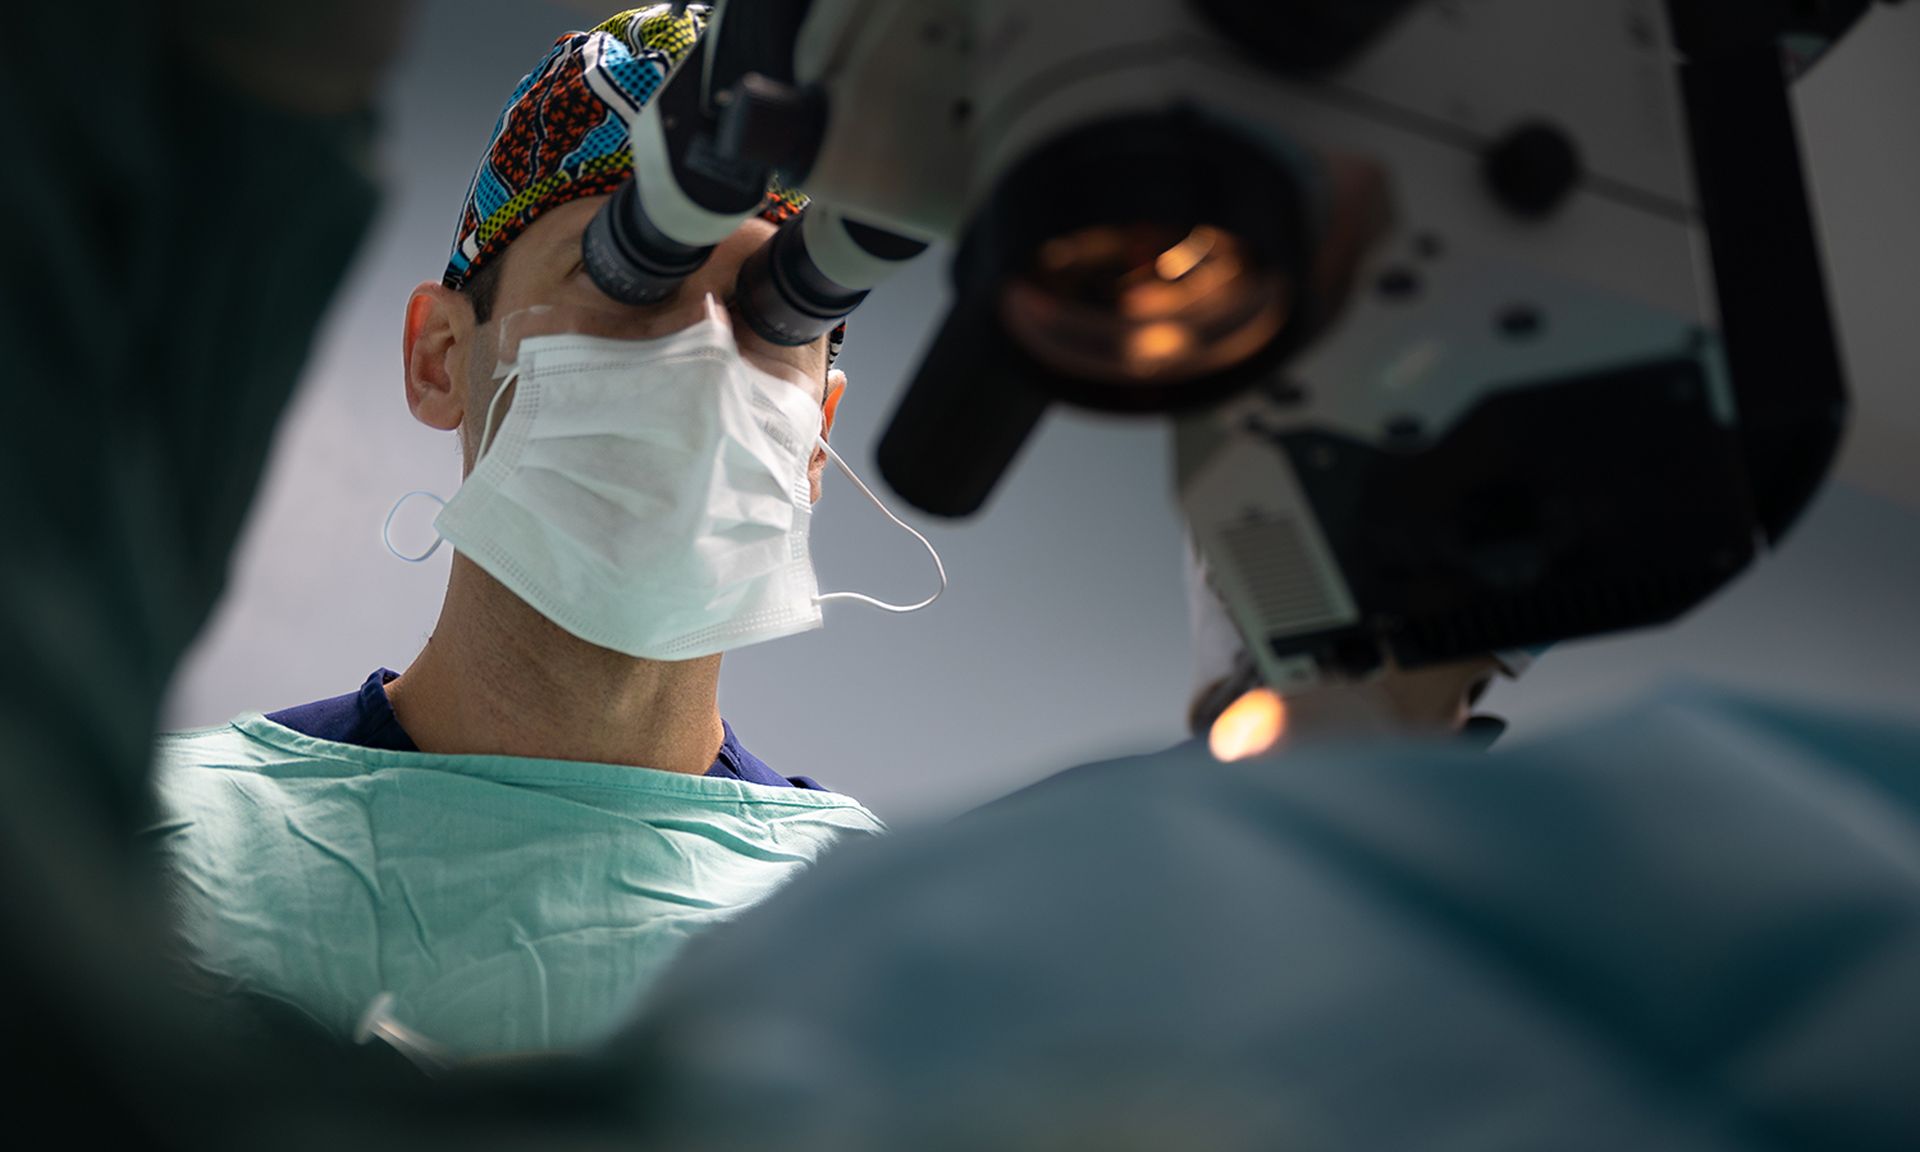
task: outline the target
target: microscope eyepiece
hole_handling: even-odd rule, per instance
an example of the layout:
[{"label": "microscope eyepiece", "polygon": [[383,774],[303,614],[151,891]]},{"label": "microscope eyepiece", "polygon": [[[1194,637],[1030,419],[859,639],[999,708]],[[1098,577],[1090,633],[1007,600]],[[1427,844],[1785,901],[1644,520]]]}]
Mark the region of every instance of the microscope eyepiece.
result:
[{"label": "microscope eyepiece", "polygon": [[703,266],[715,245],[688,245],[675,240],[659,228],[647,214],[635,181],[623,185],[590,223],[582,238],[584,265],[599,290],[623,304],[640,305],[653,303],[669,298],[686,278]]},{"label": "microscope eyepiece", "polygon": [[863,301],[872,287],[927,249],[926,243],[841,217],[824,206],[810,206],[805,212],[784,222],[776,236],[743,264],[737,283],[735,301],[745,323],[763,338],[781,345],[807,344],[832,330]]}]

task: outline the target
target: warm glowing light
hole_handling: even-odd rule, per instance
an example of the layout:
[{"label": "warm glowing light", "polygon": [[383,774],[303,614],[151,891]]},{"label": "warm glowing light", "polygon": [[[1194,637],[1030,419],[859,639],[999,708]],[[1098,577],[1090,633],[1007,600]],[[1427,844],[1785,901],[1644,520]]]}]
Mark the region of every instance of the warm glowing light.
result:
[{"label": "warm glowing light", "polygon": [[1192,333],[1183,325],[1170,322],[1158,322],[1141,327],[1128,334],[1128,352],[1137,361],[1161,361],[1171,359],[1187,352],[1193,343]]},{"label": "warm glowing light", "polygon": [[1220,234],[1217,230],[1203,225],[1196,228],[1180,243],[1160,254],[1155,263],[1155,270],[1163,280],[1172,281],[1181,279],[1201,263],[1212,251]]},{"label": "warm glowing light", "polygon": [[1001,285],[1000,312],[1008,333],[1044,366],[1070,379],[1092,383],[1165,387],[1211,378],[1247,362],[1269,348],[1288,327],[1294,291],[1285,271],[1237,234],[1204,224],[1183,235],[1147,218],[1129,223],[1092,225],[1050,238],[1036,247],[1030,267]]},{"label": "warm glowing light", "polygon": [[1279,694],[1267,688],[1257,688],[1243,695],[1225,710],[1213,724],[1209,737],[1209,748],[1215,758],[1225,764],[1260,756],[1277,745],[1286,728],[1286,704]]}]

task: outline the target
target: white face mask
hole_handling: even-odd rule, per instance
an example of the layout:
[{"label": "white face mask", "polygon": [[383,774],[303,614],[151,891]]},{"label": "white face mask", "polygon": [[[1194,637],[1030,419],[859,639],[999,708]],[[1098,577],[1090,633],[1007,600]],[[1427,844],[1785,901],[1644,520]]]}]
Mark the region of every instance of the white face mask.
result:
[{"label": "white face mask", "polygon": [[[547,618],[584,641],[645,659],[684,661],[820,627],[824,600],[853,599],[895,612],[916,611],[934,601],[899,607],[849,593],[820,596],[809,552],[811,457],[820,440],[822,410],[802,387],[742,360],[723,311],[709,297],[707,318],[690,328],[658,339],[633,340],[574,334],[520,339],[513,361],[493,374],[502,381],[488,412],[477,465],[434,523],[443,538]],[[881,504],[829,447],[829,455],[876,505]],[[498,420],[494,411],[511,384],[513,403]],[[894,523],[931,545],[880,505]]]}]

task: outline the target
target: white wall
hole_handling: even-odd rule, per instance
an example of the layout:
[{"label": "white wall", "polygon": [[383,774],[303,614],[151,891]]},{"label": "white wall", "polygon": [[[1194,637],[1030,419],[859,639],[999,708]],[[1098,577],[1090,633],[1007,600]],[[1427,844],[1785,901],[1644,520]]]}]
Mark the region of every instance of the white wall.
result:
[{"label": "white wall", "polygon": [[[1154,426],[1056,418],[1033,444],[982,520],[929,531],[948,561],[954,589],[933,611],[902,620],[830,605],[826,631],[729,656],[722,703],[750,746],[780,770],[812,774],[896,819],[924,818],[971,804],[1083,759],[1179,740],[1188,679],[1184,603],[1162,432]],[[399,351],[401,306],[415,281],[438,278],[469,174],[502,99],[556,33],[579,22],[560,8],[513,0],[438,0],[394,89],[385,151],[391,195],[286,422],[221,612],[177,681],[168,716],[179,727],[351,691],[375,665],[405,667],[437,614],[447,558],[409,568],[383,549],[378,530],[395,498],[416,487],[450,494],[459,479],[452,439],[413,424],[402,402]],[[1494,701],[1523,735],[1645,687],[1655,676],[1686,671],[1892,709],[1920,700],[1920,520],[1876,496],[1831,493],[1782,556],[1687,624],[1661,633],[1564,648]],[[1913,492],[1920,441],[1920,371],[1913,345],[1920,305],[1920,7],[1881,13],[1804,87],[1803,106],[1849,358],[1864,405],[1878,409],[1850,448],[1849,475],[1881,496]],[[853,383],[835,440],[871,477],[873,444],[942,305],[943,265],[931,259],[882,292],[857,317],[845,362]],[[814,536],[823,586],[918,597],[928,578],[924,554],[832,476]]]}]

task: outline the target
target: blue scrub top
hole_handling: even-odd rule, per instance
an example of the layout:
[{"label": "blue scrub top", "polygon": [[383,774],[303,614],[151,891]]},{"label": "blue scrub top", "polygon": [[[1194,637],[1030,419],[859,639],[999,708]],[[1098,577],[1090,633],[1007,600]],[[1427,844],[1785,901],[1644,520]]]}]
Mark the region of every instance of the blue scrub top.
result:
[{"label": "blue scrub top", "polygon": [[[418,747],[402,727],[388,700],[384,685],[398,678],[398,673],[382,668],[371,674],[358,691],[269,714],[267,719],[308,736],[359,747],[400,752],[419,752]],[[808,776],[786,777],[776,772],[741,745],[730,725],[723,720],[724,741],[705,776],[733,779],[758,785],[828,791]]]}]

